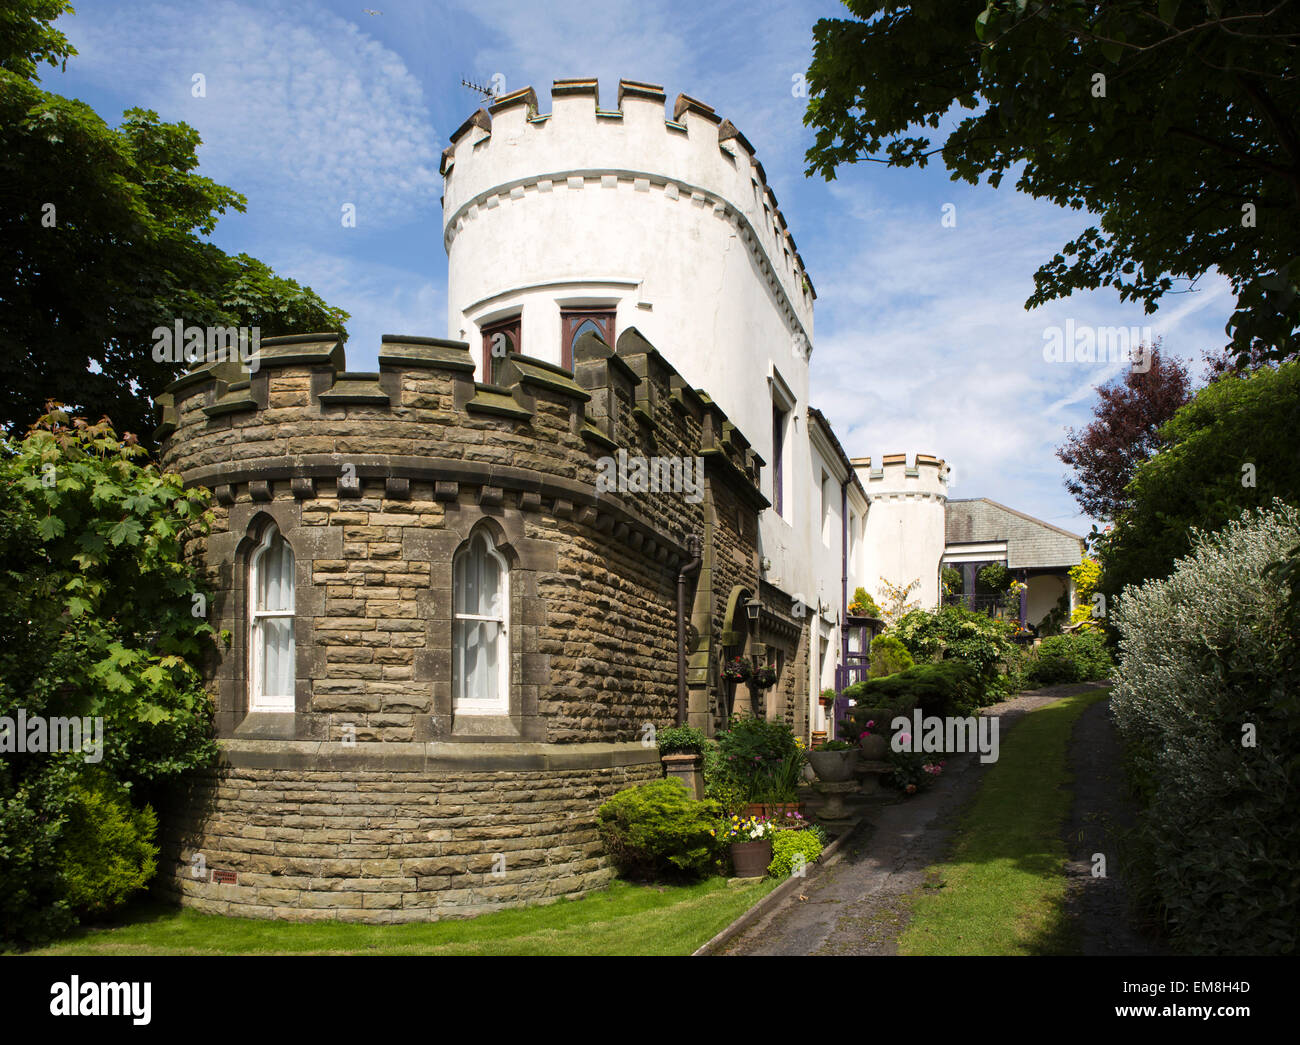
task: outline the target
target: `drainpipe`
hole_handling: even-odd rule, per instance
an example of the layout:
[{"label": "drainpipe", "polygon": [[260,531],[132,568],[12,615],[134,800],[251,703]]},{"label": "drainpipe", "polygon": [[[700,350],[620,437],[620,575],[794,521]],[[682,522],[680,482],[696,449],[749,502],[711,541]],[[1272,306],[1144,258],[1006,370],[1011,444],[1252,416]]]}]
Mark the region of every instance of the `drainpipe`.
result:
[{"label": "drainpipe", "polygon": [[847,560],[848,546],[849,518],[847,508],[847,499],[848,480],[842,483],[841,525],[842,563],[840,628],[841,656],[835,674],[836,695],[831,707],[829,728],[827,734],[829,739],[835,739],[837,715],[840,711],[841,694],[847,679],[847,665],[848,639],[846,627],[848,601],[847,600],[848,566]]},{"label": "drainpipe", "polygon": [[677,635],[678,657],[678,694],[676,724],[680,726],[687,722],[687,677],[686,628],[686,578],[697,573],[702,563],[700,538],[693,534],[687,537],[687,552],[693,557],[680,568],[677,580]]}]

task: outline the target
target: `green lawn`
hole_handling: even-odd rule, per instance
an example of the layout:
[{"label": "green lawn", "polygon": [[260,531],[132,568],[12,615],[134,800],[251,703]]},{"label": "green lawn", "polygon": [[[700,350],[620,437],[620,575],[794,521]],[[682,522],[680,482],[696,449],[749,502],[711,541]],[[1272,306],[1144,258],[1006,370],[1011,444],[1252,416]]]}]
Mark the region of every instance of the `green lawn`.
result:
[{"label": "green lawn", "polygon": [[1105,689],[1068,697],[1027,714],[1002,740],[999,760],[989,771],[971,805],[962,817],[949,859],[929,869],[926,884],[914,899],[912,920],[899,942],[899,953],[927,955],[1009,955],[1078,953],[1078,938],[1060,907],[1066,889],[1063,867],[1067,854],[1060,832],[1073,799],[1066,759],[1068,743],[1077,718],[1089,704],[1108,697]]},{"label": "green lawn", "polygon": [[299,923],[223,917],[156,905],[143,905],[130,909],[116,925],[81,930],[61,942],[30,953],[71,955],[304,954],[583,955],[667,955],[691,953],[779,884],[777,880],[730,880],[714,878],[689,886],[645,886],[616,882],[608,889],[582,899],[483,915],[472,919],[386,926],[331,922]]}]

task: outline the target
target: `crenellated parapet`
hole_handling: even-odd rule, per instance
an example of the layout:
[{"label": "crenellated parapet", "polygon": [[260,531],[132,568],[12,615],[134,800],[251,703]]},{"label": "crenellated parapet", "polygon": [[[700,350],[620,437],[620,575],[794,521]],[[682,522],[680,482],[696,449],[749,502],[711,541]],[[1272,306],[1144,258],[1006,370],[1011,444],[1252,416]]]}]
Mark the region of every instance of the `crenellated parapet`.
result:
[{"label": "crenellated parapet", "polygon": [[627,194],[629,200],[611,212],[631,213],[637,197],[658,199],[662,224],[674,208],[693,210],[723,224],[749,249],[756,271],[778,301],[792,335],[801,334],[810,345],[815,290],[752,143],[733,125],[704,103],[680,93],[668,115],[663,87],[629,80],[620,81],[616,108],[603,108],[594,79],[556,80],[551,88],[550,113],[541,113],[536,92],[529,86],[506,95],[470,116],[453,134],[440,164],[444,179],[444,243],[450,255],[459,236],[483,220],[518,211],[520,215],[564,193]]},{"label": "crenellated parapet", "polygon": [[767,505],[758,489],[763,461],[707,395],[689,387],[652,344],[633,328],[623,332],[615,347],[588,333],[579,343],[573,372],[535,358],[507,355],[496,385],[477,382],[467,344],[434,338],[385,335],[376,372],[350,372],[337,334],[309,334],[263,339],[253,369],[228,361],[202,366],[179,378],[158,398],[163,467],[214,490],[218,502],[229,506],[246,493],[254,502],[289,495],[301,502],[323,495],[357,499],[369,493],[408,500],[416,483],[428,487],[435,502],[498,504],[572,518],[651,553],[670,567],[685,555],[685,535],[699,530],[700,505],[635,490],[605,490],[598,481],[604,458],[702,458],[711,482],[722,482],[756,511]]},{"label": "crenellated parapet", "polygon": [[875,464],[870,457],[852,458],[851,462],[871,502],[884,501],[913,501],[934,500],[945,503],[947,496],[949,468],[943,460],[928,454],[917,453],[909,465],[906,454],[885,454]]}]

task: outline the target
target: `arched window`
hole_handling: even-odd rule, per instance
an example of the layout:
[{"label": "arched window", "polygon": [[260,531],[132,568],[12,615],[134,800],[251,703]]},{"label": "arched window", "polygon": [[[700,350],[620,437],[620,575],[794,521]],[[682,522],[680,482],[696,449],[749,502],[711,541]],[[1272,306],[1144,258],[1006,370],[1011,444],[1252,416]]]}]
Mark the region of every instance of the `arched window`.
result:
[{"label": "arched window", "polygon": [[588,332],[595,332],[610,346],[615,345],[614,328],[616,314],[614,309],[570,308],[561,308],[562,326],[562,342],[561,365],[570,370],[574,368],[574,347],[582,335]]},{"label": "arched window", "polygon": [[454,712],[465,714],[509,714],[509,636],[508,632],[509,578],[507,562],[495,548],[488,534],[480,530],[461,546],[453,560],[453,692]]},{"label": "arched window", "polygon": [[275,526],[270,525],[250,559],[249,590],[250,711],[292,712],[295,708],[294,581],[294,552]]}]

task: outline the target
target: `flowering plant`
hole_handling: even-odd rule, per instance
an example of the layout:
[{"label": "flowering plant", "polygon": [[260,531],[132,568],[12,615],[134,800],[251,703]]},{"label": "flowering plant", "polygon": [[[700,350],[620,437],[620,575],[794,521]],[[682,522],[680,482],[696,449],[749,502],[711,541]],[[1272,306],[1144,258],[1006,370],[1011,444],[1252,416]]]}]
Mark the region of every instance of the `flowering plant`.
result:
[{"label": "flowering plant", "polygon": [[883,781],[886,785],[910,795],[928,789],[943,772],[946,762],[942,760],[933,763],[924,753],[903,751],[897,752],[891,750],[885,755],[892,768]]},{"label": "flowering plant", "polygon": [[749,663],[745,658],[738,656],[725,662],[722,667],[723,678],[732,682],[748,682],[752,675],[752,669]]},{"label": "flowering plant", "polygon": [[763,817],[745,817],[733,816],[730,820],[723,823],[714,835],[722,845],[736,844],[753,841],[760,841],[771,836],[775,829],[771,822]]},{"label": "flowering plant", "polygon": [[773,686],[777,682],[777,677],[775,669],[768,666],[753,669],[751,677],[751,684],[758,688],[763,689]]}]

